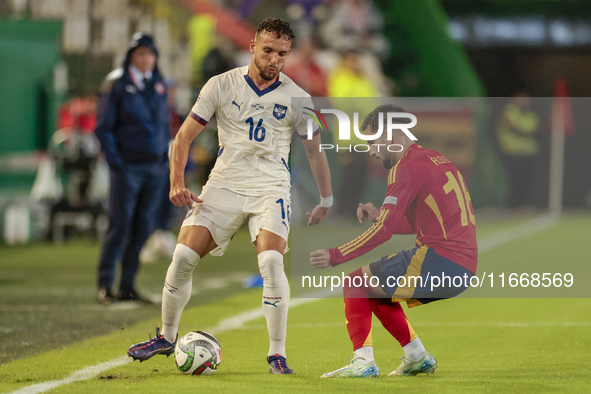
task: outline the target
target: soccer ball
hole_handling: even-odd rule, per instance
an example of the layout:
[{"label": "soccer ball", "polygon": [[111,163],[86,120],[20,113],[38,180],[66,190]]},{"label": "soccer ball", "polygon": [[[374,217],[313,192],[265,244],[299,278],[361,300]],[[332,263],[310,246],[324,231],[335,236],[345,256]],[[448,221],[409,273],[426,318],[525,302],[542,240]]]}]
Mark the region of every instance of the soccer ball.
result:
[{"label": "soccer ball", "polygon": [[192,331],[182,337],[177,343],[175,349],[175,362],[178,369],[184,374],[201,375],[208,375],[214,373],[218,368],[222,359],[222,351],[218,341],[213,335],[202,331]]}]

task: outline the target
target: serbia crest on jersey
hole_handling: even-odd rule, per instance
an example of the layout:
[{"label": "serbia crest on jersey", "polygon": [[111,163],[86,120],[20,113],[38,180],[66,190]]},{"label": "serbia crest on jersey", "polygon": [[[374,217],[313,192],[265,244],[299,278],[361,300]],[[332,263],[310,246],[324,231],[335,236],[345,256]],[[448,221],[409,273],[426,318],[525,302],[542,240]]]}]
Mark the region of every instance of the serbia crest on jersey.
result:
[{"label": "serbia crest on jersey", "polygon": [[273,116],[279,120],[284,118],[286,114],[287,110],[287,108],[288,107],[277,104],[275,104],[275,106],[273,110]]},{"label": "serbia crest on jersey", "polygon": [[[207,184],[246,195],[256,196],[275,191],[282,192],[289,192],[290,184],[290,175],[288,161],[293,126],[300,136],[306,136],[307,121],[303,113],[303,107],[313,107],[312,97],[281,72],[277,82],[260,91],[248,75],[248,66],[233,69],[210,79],[204,86],[189,116],[204,125],[216,114],[220,150],[216,163]],[[292,108],[292,97],[305,97],[307,100],[294,100],[303,104],[298,108]]]}]

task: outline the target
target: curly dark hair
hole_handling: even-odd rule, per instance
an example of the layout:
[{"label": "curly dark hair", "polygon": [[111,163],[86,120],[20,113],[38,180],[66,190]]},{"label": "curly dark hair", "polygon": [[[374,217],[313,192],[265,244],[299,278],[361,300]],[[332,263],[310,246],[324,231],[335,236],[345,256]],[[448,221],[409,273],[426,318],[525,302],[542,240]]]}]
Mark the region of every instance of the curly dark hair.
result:
[{"label": "curly dark hair", "polygon": [[[367,131],[372,133],[376,133],[378,129],[379,125],[379,114],[382,113],[386,114],[387,113],[397,112],[400,113],[406,113],[406,111],[401,107],[390,103],[379,106],[366,116],[361,126],[361,131],[362,133]],[[395,118],[393,119],[397,124],[411,123],[410,119],[406,118]],[[384,118],[384,125],[386,121]],[[368,126],[371,127],[367,130]]]},{"label": "curly dark hair", "polygon": [[269,17],[262,21],[259,25],[256,32],[257,35],[264,32],[274,33],[277,39],[283,37],[291,42],[296,37],[290,26],[289,22],[279,18],[273,17]]}]

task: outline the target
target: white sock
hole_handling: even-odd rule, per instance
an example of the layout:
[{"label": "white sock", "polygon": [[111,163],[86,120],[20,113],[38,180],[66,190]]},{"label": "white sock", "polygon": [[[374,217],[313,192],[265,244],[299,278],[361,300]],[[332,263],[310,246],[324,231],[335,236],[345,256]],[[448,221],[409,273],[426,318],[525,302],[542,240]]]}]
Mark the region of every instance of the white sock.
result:
[{"label": "white sock", "polygon": [[364,346],[354,351],[355,352],[355,356],[361,357],[364,359],[359,361],[362,362],[360,363],[367,364],[375,361],[373,351],[373,347],[371,346]]},{"label": "white sock", "polygon": [[192,274],[194,269],[197,265],[200,258],[198,254],[190,248],[181,244],[177,244],[173,256],[172,261],[168,269],[163,290],[162,303],[162,323],[163,321],[162,333],[167,341],[173,343],[176,339],[181,315],[183,310],[190,298],[192,289]]},{"label": "white sock", "polygon": [[283,258],[282,254],[273,250],[258,253],[258,264],[260,272],[264,282],[263,288],[262,303],[263,310],[267,323],[270,345],[268,356],[278,354],[286,358],[286,351],[285,347],[287,319],[290,298],[289,283],[284,271]]},{"label": "white sock", "polygon": [[409,343],[403,347],[405,358],[410,361],[418,361],[424,357],[426,350],[419,338],[417,337]]}]

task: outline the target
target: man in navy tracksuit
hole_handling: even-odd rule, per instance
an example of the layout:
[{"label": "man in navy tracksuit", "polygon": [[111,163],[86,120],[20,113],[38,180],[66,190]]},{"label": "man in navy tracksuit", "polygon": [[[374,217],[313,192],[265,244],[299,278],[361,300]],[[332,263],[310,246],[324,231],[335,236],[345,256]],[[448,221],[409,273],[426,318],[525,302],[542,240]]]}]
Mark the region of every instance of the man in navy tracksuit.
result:
[{"label": "man in navy tracksuit", "polygon": [[[131,43],[122,68],[116,69],[108,75],[101,89],[102,95],[98,110],[96,133],[110,168],[111,184],[109,203],[109,226],[105,239],[98,269],[98,302],[108,304],[115,300],[148,301],[137,294],[134,285],[134,280],[139,264],[139,251],[154,228],[156,213],[161,204],[161,198],[168,183],[169,170],[168,147],[170,139],[166,87],[156,65],[158,53],[152,37],[138,32]],[[111,289],[114,281],[116,262],[121,259],[122,275],[118,294],[114,296]]]}]

